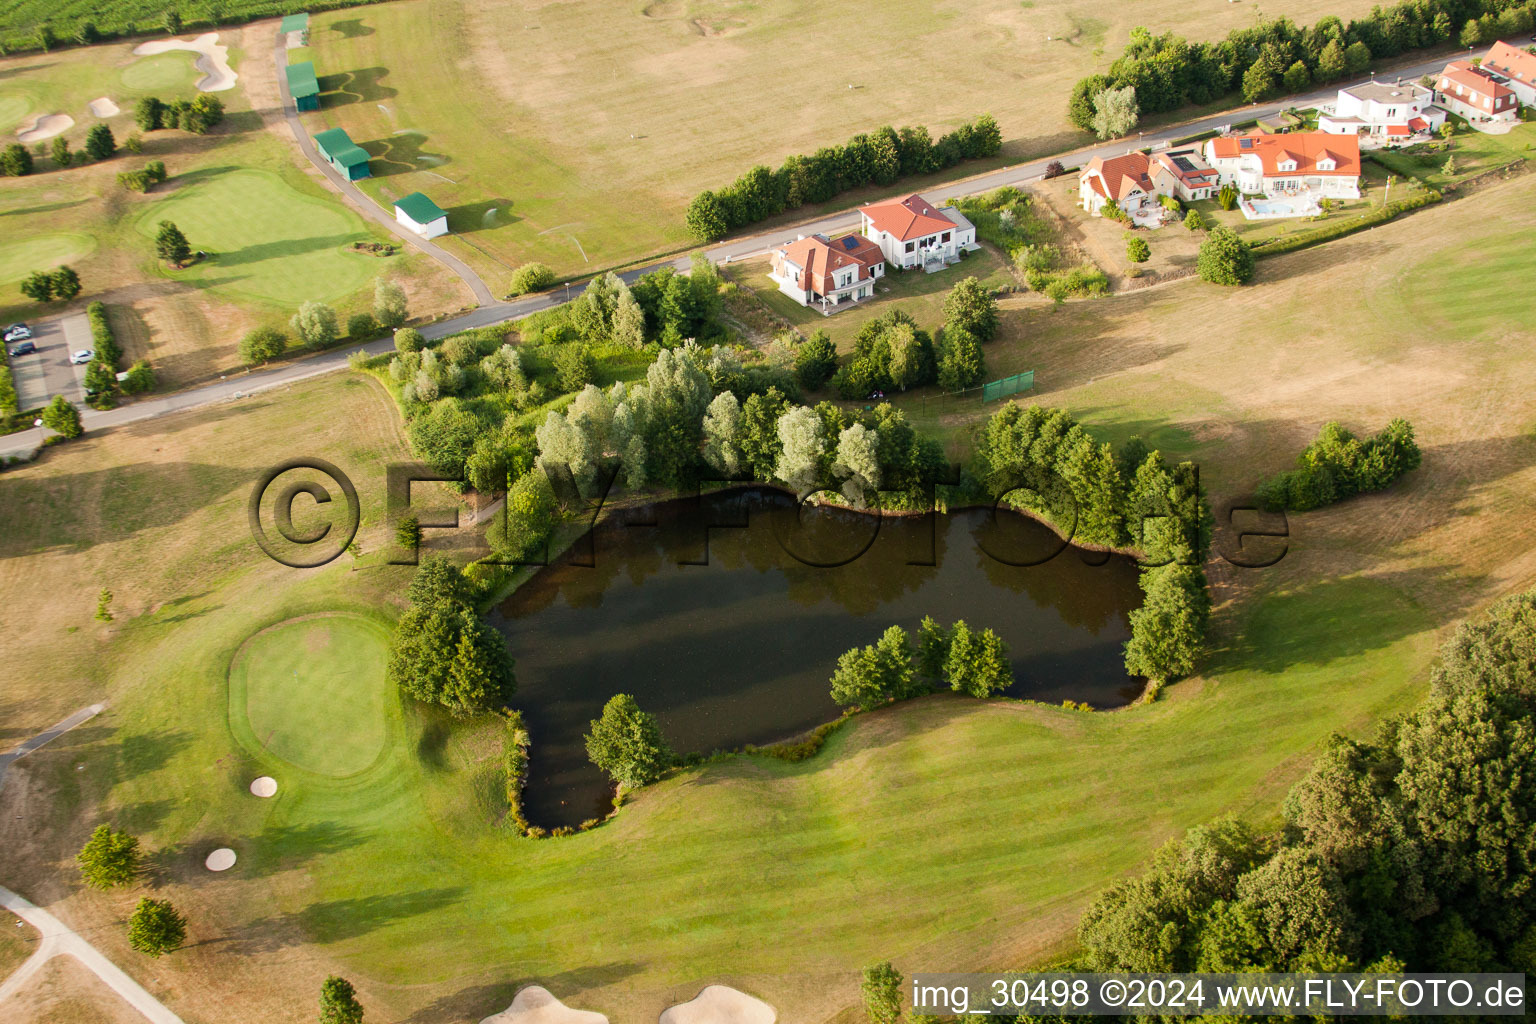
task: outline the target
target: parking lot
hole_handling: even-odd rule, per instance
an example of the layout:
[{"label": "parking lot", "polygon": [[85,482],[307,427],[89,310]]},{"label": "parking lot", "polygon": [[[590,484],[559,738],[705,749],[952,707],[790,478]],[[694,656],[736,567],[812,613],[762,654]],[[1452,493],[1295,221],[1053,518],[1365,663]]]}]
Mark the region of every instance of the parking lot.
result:
[{"label": "parking lot", "polygon": [[[62,394],[75,403],[84,401],[83,380],[85,366],[71,366],[69,359],[70,352],[93,347],[88,321],[83,312],[43,321],[29,321],[37,351],[28,355],[9,357],[14,384],[18,394],[18,407],[22,410],[36,409],[47,404],[54,395]],[[6,347],[13,351],[20,342],[9,342]]]}]

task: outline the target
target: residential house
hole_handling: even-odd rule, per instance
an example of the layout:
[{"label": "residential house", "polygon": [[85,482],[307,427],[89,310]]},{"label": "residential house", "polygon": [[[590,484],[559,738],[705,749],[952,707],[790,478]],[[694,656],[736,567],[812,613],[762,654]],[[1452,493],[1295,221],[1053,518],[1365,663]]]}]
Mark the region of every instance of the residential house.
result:
[{"label": "residential house", "polygon": [[1106,159],[1097,156],[1089,160],[1079,174],[1079,197],[1083,208],[1094,214],[1100,214],[1106,202],[1113,201],[1124,211],[1133,212],[1149,202],[1155,202],[1156,188],[1152,180],[1150,159],[1146,153],[1134,151],[1123,155]]},{"label": "residential house", "polygon": [[1207,161],[1217,171],[1220,185],[1233,184],[1242,194],[1276,196],[1307,192],[1317,198],[1358,199],[1361,165],[1358,136],[1308,132],[1273,135],[1226,135],[1207,140],[1204,148]]},{"label": "residential house", "polygon": [[1362,145],[1372,148],[1405,144],[1436,130],[1445,120],[1445,112],[1434,105],[1434,91],[1412,83],[1387,83],[1374,81],[1339,90],[1336,101],[1319,112],[1318,129],[1327,134],[1359,136]]},{"label": "residential house", "polygon": [[1197,146],[1155,153],[1151,156],[1149,173],[1155,193],[1160,196],[1172,195],[1184,202],[1189,202],[1212,198],[1219,189],[1219,174],[1205,160]]},{"label": "residential house", "polygon": [[1495,43],[1482,60],[1481,68],[1502,78],[1501,84],[1512,91],[1521,105],[1536,106],[1536,54],[1502,41]]},{"label": "residential house", "polygon": [[424,238],[430,239],[448,233],[447,213],[422,192],[413,192],[394,201],[393,205],[397,223]]},{"label": "residential house", "polygon": [[882,252],[885,260],[902,269],[920,266],[930,269],[957,262],[960,250],[977,248],[974,226],[954,207],[936,209],[919,195],[913,194],[905,198],[867,205],[860,209],[862,235],[871,240]]},{"label": "residential house", "polygon": [[1469,61],[1457,60],[1447,65],[1436,79],[1435,102],[1444,109],[1469,121],[1515,121],[1518,116],[1518,98],[1503,76],[1473,65]]},{"label": "residential house", "polygon": [[823,234],[805,236],[773,252],[770,276],[782,292],[804,306],[818,305],[827,313],[843,303],[860,301],[874,295],[875,281],[884,275],[885,255],[878,244],[861,235],[851,234],[834,240]]}]

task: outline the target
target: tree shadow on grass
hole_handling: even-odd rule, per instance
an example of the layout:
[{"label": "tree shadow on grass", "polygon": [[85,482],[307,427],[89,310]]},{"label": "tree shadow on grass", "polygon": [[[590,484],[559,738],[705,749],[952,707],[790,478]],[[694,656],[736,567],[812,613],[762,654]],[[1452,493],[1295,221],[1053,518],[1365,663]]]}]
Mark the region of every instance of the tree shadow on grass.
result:
[{"label": "tree shadow on grass", "polygon": [[56,212],[78,206],[86,202],[85,198],[76,200],[48,203],[29,207],[25,206],[10,210],[0,211],[0,217]]},{"label": "tree shadow on grass", "polygon": [[[358,238],[354,233],[285,240],[250,245],[234,251],[214,254],[212,261],[214,266],[224,267],[258,263],[273,259],[283,259],[307,253],[340,247]],[[222,285],[229,283],[229,279],[222,278],[215,284]]]},{"label": "tree shadow on grass", "polygon": [[358,17],[332,23],[331,30],[336,32],[344,38],[350,39],[369,36],[375,33],[375,29],[366,25]]},{"label": "tree shadow on grass", "polygon": [[[504,1010],[510,1005],[518,991],[530,985],[541,985],[562,1001],[589,989],[612,984],[639,973],[639,964],[627,962],[579,968],[552,976],[476,984],[439,998],[404,1019],[403,1024],[441,1024],[448,1021],[476,1021]],[[571,1004],[573,1009],[582,1009],[578,998]]]},{"label": "tree shadow on grass", "polygon": [[253,110],[244,110],[240,111],[226,112],[220,127],[220,134],[241,134],[257,130],[263,127],[263,122],[260,112]]},{"label": "tree shadow on grass", "polygon": [[371,167],[374,177],[384,177],[418,170],[436,168],[452,162],[451,158],[441,154],[424,152],[422,147],[427,137],[424,132],[406,131],[378,140],[372,140],[360,145],[371,157]]},{"label": "tree shadow on grass", "polygon": [[364,102],[378,102],[393,98],[398,94],[397,90],[382,83],[382,79],[389,74],[389,69],[381,67],[374,67],[319,77],[319,107],[323,110]]},{"label": "tree shadow on grass", "polygon": [[[237,850],[242,877],[260,878],[299,868],[308,862],[338,853],[358,845],[370,837],[368,832],[339,822],[323,821],[304,824],[267,827],[255,836],[234,839],[227,843]],[[212,847],[224,844],[219,840],[201,839],[162,848],[146,859],[146,866],[154,877],[162,881],[195,875],[203,870],[203,859]]]},{"label": "tree shadow on grass", "polygon": [[[1327,579],[1260,597],[1252,613],[1241,623],[1225,647],[1214,650],[1205,672],[1215,674],[1246,670],[1276,675],[1298,667],[1321,667],[1384,649],[1432,625],[1413,607],[1411,595],[1432,587],[1438,594],[1446,591],[1446,572],[1435,568],[1422,568],[1367,577],[1358,576]],[[1467,596],[1454,611],[1457,616],[1469,610],[1479,590],[1477,578],[1462,577],[1456,590]]]},{"label": "tree shadow on grass", "polygon": [[447,886],[413,892],[389,894],[318,902],[295,914],[299,927],[316,941],[324,943],[352,939],[405,919],[437,911],[461,901],[469,891],[466,886]]},{"label": "tree shadow on grass", "polygon": [[511,212],[514,202],[506,198],[498,198],[446,208],[450,230],[457,234],[469,234],[511,225],[522,219]]}]

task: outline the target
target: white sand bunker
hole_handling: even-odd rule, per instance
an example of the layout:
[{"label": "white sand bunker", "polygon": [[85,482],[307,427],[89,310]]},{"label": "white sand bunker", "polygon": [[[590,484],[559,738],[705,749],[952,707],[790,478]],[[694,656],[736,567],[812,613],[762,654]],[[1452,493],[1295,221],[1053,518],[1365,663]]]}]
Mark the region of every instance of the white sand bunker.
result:
[{"label": "white sand bunker", "polygon": [[120,109],[114,101],[106,96],[89,102],[88,108],[93,116],[103,119],[113,117],[120,113]]},{"label": "white sand bunker", "polygon": [[41,141],[58,135],[74,126],[75,122],[73,118],[64,114],[49,114],[35,117],[30,126],[18,132],[17,137],[22,143],[31,143]]},{"label": "white sand bunker", "polygon": [[703,989],[693,1000],[670,1007],[660,1015],[659,1024],[776,1024],[776,1012],[769,1004],[728,986],[712,985]]},{"label": "white sand bunker", "polygon": [[606,1016],[600,1013],[573,1009],[566,1006],[543,987],[534,985],[526,987],[517,992],[512,1003],[506,1010],[481,1020],[481,1024],[609,1024]]},{"label": "white sand bunker", "polygon": [[228,47],[216,45],[219,33],[210,31],[191,40],[173,39],[148,42],[139,45],[131,52],[136,56],[151,56],[178,50],[192,51],[200,54],[193,65],[205,75],[195,86],[201,91],[208,92],[226,91],[233,88],[238,77],[229,66],[227,59]]},{"label": "white sand bunker", "polygon": [[205,866],[209,871],[220,872],[230,869],[236,863],[237,857],[236,852],[229,848],[220,848],[211,852],[205,860]]},{"label": "white sand bunker", "polygon": [[274,797],[278,790],[278,785],[275,779],[269,776],[255,778],[250,785],[250,793],[262,798]]}]

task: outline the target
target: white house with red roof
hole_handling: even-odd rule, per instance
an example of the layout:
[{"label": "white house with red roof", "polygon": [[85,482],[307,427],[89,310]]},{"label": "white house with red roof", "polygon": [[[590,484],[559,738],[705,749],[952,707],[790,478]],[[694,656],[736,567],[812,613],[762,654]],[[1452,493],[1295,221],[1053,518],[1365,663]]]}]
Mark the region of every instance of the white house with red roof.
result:
[{"label": "white house with red roof", "polygon": [[1079,197],[1083,208],[1094,214],[1100,214],[1105,203],[1112,200],[1123,210],[1131,214],[1149,202],[1156,202],[1157,191],[1151,176],[1151,161],[1146,153],[1134,151],[1123,155],[1110,158],[1093,157],[1083,168],[1079,176]]},{"label": "white house with red roof", "polygon": [[782,292],[804,306],[817,306],[829,313],[842,304],[858,302],[874,295],[874,282],[884,275],[885,256],[878,245],[861,235],[851,234],[834,240],[823,234],[804,236],[773,252],[770,276]]},{"label": "white house with red roof", "polygon": [[935,208],[919,195],[913,194],[902,198],[868,205],[860,208],[862,234],[873,242],[882,252],[886,261],[901,269],[921,266],[932,270],[957,261],[961,250],[976,248],[974,225],[953,207]]},{"label": "white house with red roof", "polygon": [[1439,106],[1471,122],[1511,122],[1517,120],[1519,102],[1516,94],[1506,83],[1504,76],[1462,60],[1449,63],[1435,81],[1435,100]]},{"label": "white house with red roof", "polygon": [[1206,141],[1205,158],[1217,172],[1222,185],[1232,184],[1244,195],[1262,194],[1271,198],[1306,194],[1313,198],[1358,199],[1361,162],[1358,137],[1353,135],[1335,135],[1322,132],[1221,136]]},{"label": "white house with red roof", "polygon": [[1503,41],[1495,43],[1482,60],[1481,68],[1504,79],[1501,84],[1512,91],[1521,105],[1536,106],[1536,54]]},{"label": "white house with red roof", "polygon": [[1445,122],[1446,113],[1434,104],[1434,92],[1414,83],[1373,82],[1340,89],[1335,102],[1319,109],[1318,130],[1329,134],[1358,136],[1363,147],[1376,148],[1395,146],[1420,141]]}]

